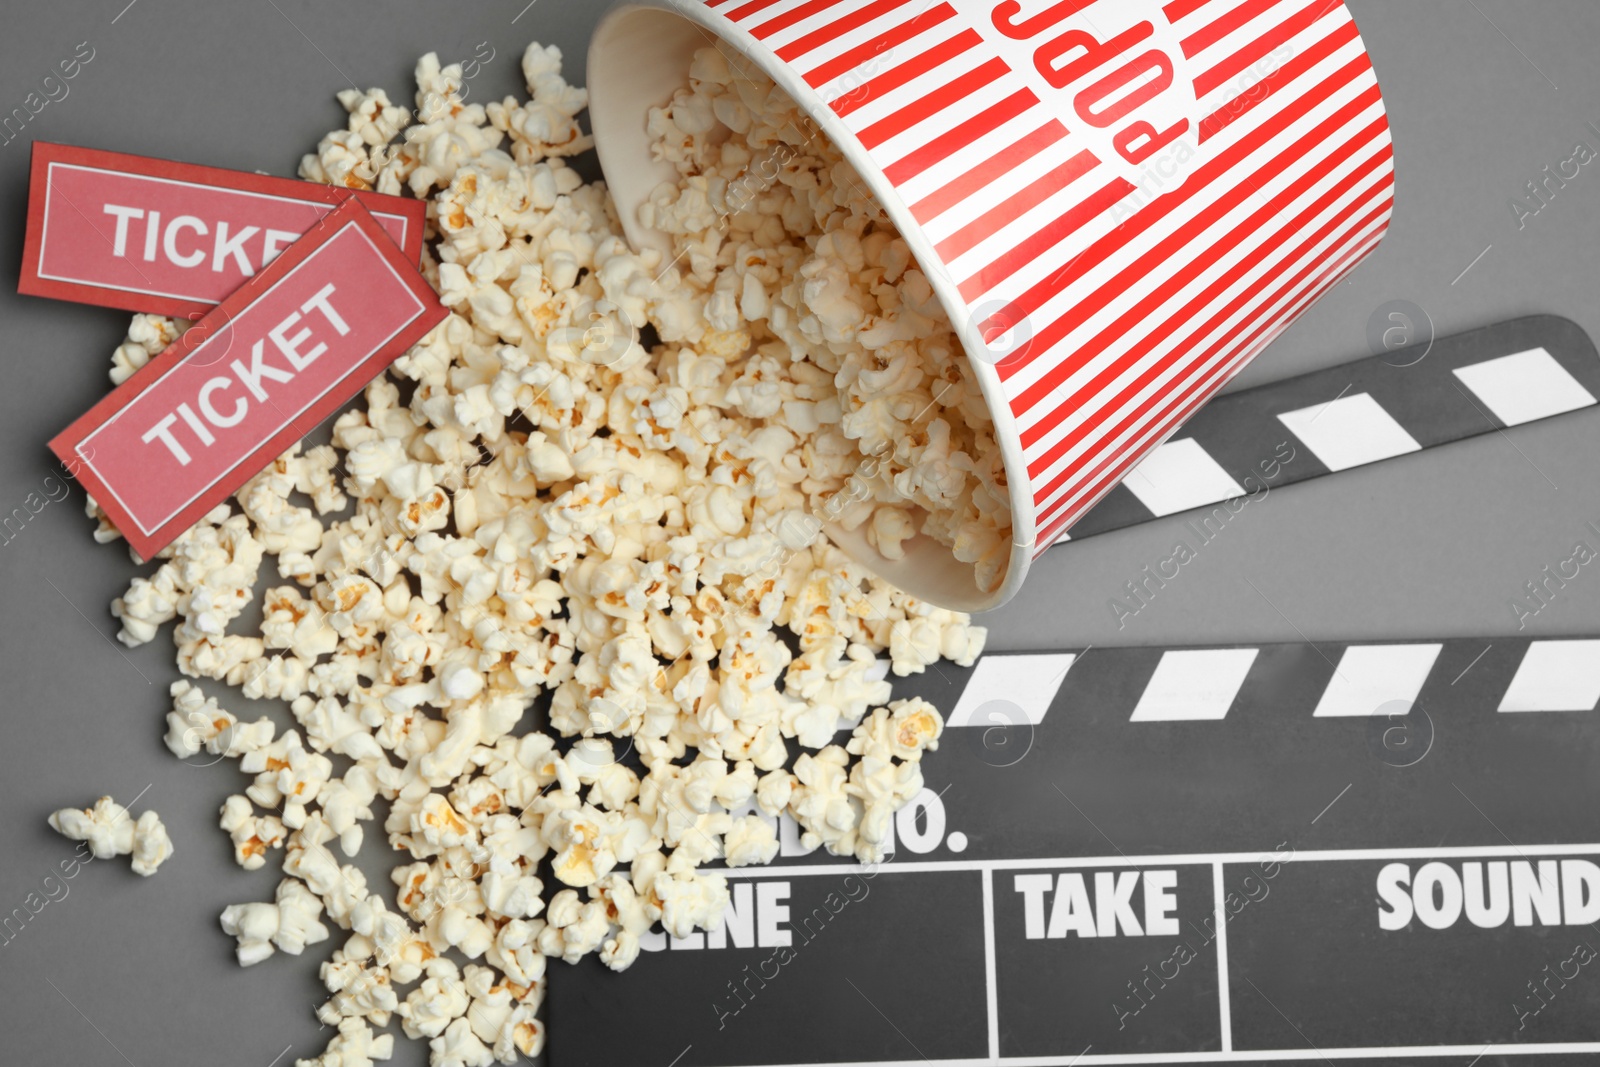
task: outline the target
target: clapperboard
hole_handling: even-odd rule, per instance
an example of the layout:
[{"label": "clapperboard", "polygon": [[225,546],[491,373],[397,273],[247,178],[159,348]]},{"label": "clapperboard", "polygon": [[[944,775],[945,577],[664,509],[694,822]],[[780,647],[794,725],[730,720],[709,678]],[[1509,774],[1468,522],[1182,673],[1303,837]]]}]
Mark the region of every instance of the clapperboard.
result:
[{"label": "clapperboard", "polygon": [[[970,670],[948,664],[894,683],[895,697],[924,696],[947,713],[946,737],[923,764],[926,789],[896,817],[893,857],[873,868],[803,849],[788,817],[780,821],[781,856],[771,866],[730,871],[731,904],[719,928],[678,941],[656,933],[632,970],[615,975],[593,959],[553,967],[548,998],[551,1067],[675,1067],[947,1061],[1040,1064],[1335,1062],[1492,1064],[1535,1053],[1540,1064],[1600,1063],[1600,835],[1552,811],[1600,810],[1600,639],[1496,639],[1091,650],[986,655]],[[1535,316],[1215,399],[1073,530],[1076,538],[1245,495],[1268,474],[1260,462],[1286,440],[1298,453],[1271,476],[1275,486],[1595,405],[1600,365],[1588,336],[1567,320]]]}]

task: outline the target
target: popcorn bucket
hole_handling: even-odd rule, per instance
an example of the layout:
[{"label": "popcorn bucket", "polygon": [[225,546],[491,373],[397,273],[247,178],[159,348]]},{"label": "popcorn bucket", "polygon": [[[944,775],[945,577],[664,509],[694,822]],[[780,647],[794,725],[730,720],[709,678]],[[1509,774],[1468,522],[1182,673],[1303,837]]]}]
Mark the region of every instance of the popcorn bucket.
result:
[{"label": "popcorn bucket", "polygon": [[867,181],[929,277],[978,375],[1004,455],[1014,530],[1009,568],[998,590],[984,594],[948,548],[919,536],[899,561],[878,555],[862,532],[830,531],[844,549],[876,572],[929,602],[968,612],[996,607],[1015,594],[1033,561],[1299,315],[1378,244],[1392,211],[1393,165],[1384,104],[1358,29],[1341,0],[921,0],[647,0],[611,10],[593,39],[588,63],[592,121],[601,163],[629,239],[639,248],[667,248],[666,238],[640,225],[637,208],[674,170],[651,156],[645,116],[683,86],[694,50],[712,43],[742,55],[789,93]]}]

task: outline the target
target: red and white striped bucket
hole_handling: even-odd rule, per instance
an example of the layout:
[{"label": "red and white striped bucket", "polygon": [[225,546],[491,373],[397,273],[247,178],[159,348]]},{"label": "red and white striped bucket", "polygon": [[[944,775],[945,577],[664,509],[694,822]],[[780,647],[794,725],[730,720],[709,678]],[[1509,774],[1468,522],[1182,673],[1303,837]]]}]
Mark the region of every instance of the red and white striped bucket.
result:
[{"label": "red and white striped bucket", "polygon": [[1015,595],[1031,562],[1380,241],[1391,213],[1394,168],[1383,101],[1359,32],[1341,0],[827,0],[650,0],[615,8],[597,31],[589,56],[591,112],[601,162],[631,241],[662,246],[637,220],[636,206],[675,171],[650,159],[644,114],[685,84],[691,53],[719,40],[754,61],[806,110],[868,181],[923,266],[972,358],[994,418],[1011,488],[1015,544],[1006,580],[994,594],[979,594],[969,568],[930,542],[896,563],[879,557],[862,538],[841,537],[842,546],[890,580],[935,603],[964,610],[991,609]]}]

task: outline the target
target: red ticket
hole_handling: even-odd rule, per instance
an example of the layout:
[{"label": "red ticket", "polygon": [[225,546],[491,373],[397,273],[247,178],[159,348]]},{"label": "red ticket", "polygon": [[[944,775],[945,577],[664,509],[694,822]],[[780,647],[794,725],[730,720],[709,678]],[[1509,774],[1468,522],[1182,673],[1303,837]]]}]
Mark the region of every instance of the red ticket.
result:
[{"label": "red ticket", "polygon": [[431,287],[358,200],[350,198],[187,331],[180,338],[50,442],[54,454],[77,469],[82,482],[141,556],[150,558],[358,392],[371,379],[448,314]]},{"label": "red ticket", "polygon": [[425,208],[423,201],[308,182],[35,141],[32,155],[28,219],[19,291],[28,294],[191,319],[199,317],[256,274],[313,225],[346,199],[358,198],[413,264],[420,264]]}]

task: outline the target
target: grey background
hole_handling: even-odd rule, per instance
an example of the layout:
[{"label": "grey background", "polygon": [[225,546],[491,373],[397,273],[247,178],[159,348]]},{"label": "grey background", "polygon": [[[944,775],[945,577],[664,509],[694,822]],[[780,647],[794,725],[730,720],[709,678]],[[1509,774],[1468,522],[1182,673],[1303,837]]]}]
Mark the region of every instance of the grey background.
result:
[{"label": "grey background", "polygon": [[[117,646],[107,606],[135,572],[122,546],[96,546],[76,488],[0,548],[6,725],[0,759],[0,914],[20,904],[72,849],[44,825],[48,811],[107,793],[160,810],[176,842],[176,855],[153,880],[133,877],[124,860],[89,865],[0,954],[0,1022],[8,1062],[268,1065],[321,1051],[311,1006],[322,998],[315,966],[338,941],[241,971],[215,920],[227,903],[269,898],[277,870],[239,871],[214,816],[222,798],[244,783],[229,765],[195,769],[175,761],[161,744],[167,685],[177,676],[167,635],[134,651]],[[466,58],[486,39],[498,54],[473,84],[480,99],[521,91],[516,58],[531,37],[563,47],[569,78],[582,80],[585,39],[602,6],[567,0],[316,4],[300,0],[240,4],[63,0],[8,7],[0,43],[0,112],[8,112],[84,40],[96,51],[61,101],[48,104],[18,140],[0,146],[0,311],[8,376],[0,395],[0,514],[11,512],[55,470],[44,442],[110,388],[105,369],[128,320],[124,313],[15,296],[26,199],[27,141],[34,137],[284,175],[344,116],[332,94],[354,82],[409,102],[415,57],[432,49],[446,62]],[[1234,523],[1120,632],[1106,602],[1142,567],[1169,554],[1179,518],[1055,549],[1037,565],[1019,599],[987,619],[993,648],[1512,634],[1518,623],[1508,603],[1543,566],[1566,559],[1600,514],[1600,412],[1593,410],[1289,489]],[[1591,165],[1520,231],[1507,201],[1581,139],[1600,149],[1586,122],[1600,123],[1600,5],[1590,0],[1417,0],[1352,3],[1388,102],[1399,176],[1394,225],[1380,249],[1238,379],[1252,385],[1368,354],[1367,319],[1386,301],[1405,298],[1425,310],[1441,335],[1532,311],[1565,314],[1600,336],[1599,162]],[[1589,568],[1529,624],[1524,634],[1600,633],[1600,571]],[[401,1044],[395,1063],[425,1063],[425,1050]],[[374,864],[368,877],[387,886],[387,869]]]}]

